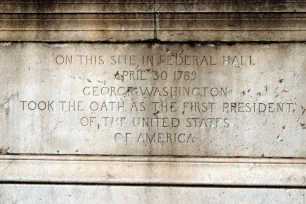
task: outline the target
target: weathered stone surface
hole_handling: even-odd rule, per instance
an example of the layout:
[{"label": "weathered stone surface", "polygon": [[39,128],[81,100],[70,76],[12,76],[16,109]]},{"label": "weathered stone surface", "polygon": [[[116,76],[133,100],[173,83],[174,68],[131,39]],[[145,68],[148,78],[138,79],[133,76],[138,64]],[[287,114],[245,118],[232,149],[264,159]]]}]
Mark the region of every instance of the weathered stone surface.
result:
[{"label": "weathered stone surface", "polygon": [[302,1],[239,1],[172,1],[121,1],[95,1],[91,2],[66,0],[68,1],[10,1],[0,2],[0,41],[50,41],[54,42],[77,41],[87,41],[96,42],[106,41],[115,42],[138,41],[232,41],[306,41],[305,20],[306,3]]},{"label": "weathered stone surface", "polygon": [[298,13],[224,13],[177,13],[157,14],[156,35],[159,40],[164,41],[245,41],[301,41],[305,40],[305,19],[304,14]]},{"label": "weathered stone surface", "polygon": [[34,0],[30,1],[26,0],[21,0],[17,1],[13,0],[7,0],[0,3],[0,12],[5,13],[111,13],[118,12],[122,13],[133,12],[165,12],[169,13],[180,12],[252,12],[306,12],[306,4],[304,1],[294,0],[284,0],[280,1],[270,0],[255,0],[257,1],[249,0],[242,1],[228,0],[227,1],[221,0],[212,1],[208,0],[169,1],[161,0],[124,0],[102,1],[67,0],[55,1],[48,1]]},{"label": "weathered stone surface", "polygon": [[[0,3],[0,137],[0,203],[221,203],[305,203],[306,171],[306,120],[305,87],[306,83],[305,50],[306,33],[305,20],[306,2],[295,0],[198,1],[130,0],[101,1],[69,0],[50,1],[32,0],[7,0]],[[219,42],[220,44],[207,44],[207,42]],[[54,42],[47,45],[41,42]],[[252,41],[261,43],[252,45]],[[60,41],[65,44],[53,44]]]},{"label": "weathered stone surface", "polygon": [[257,1],[249,0],[242,1],[228,0],[226,1],[222,0],[216,0],[212,1],[208,0],[203,0],[199,1],[195,0],[187,1],[175,1],[155,0],[155,10],[161,12],[173,13],[176,12],[189,12],[187,13],[196,12],[247,12],[304,12],[306,9],[306,4],[304,1],[292,0],[294,1],[288,0],[277,1],[271,0],[255,0]]},{"label": "weathered stone surface", "polygon": [[139,41],[150,40],[154,38],[154,21],[153,14],[139,13],[118,14],[114,13],[112,14],[84,14],[80,15],[70,14],[14,14],[10,15],[6,14],[0,14],[0,41],[50,41],[54,42],[61,41]]},{"label": "weathered stone surface", "polygon": [[285,186],[306,187],[306,163],[305,159],[237,158],[220,158],[176,157],[128,156],[74,156],[54,155],[50,156],[36,155],[2,155],[0,158],[0,182],[11,183],[9,182],[38,183],[54,183],[58,184],[62,183],[75,184],[99,184],[158,185],[181,185],[196,186],[203,185],[226,186],[266,186],[283,187]]},{"label": "weathered stone surface", "polygon": [[284,157],[306,157],[305,106],[305,94],[306,77],[304,60],[306,45],[302,44],[235,45],[141,44],[18,44],[2,44],[0,50],[1,55],[0,64],[2,72],[0,77],[1,125],[0,146],[3,153],[70,154],[129,155],[174,155],[207,156]]},{"label": "weathered stone surface", "polygon": [[[149,13],[154,11],[154,0],[119,0],[105,1],[101,1],[93,0],[95,1],[73,0],[49,1],[32,0],[34,1],[21,0],[17,1],[9,0],[4,2],[0,2],[0,12],[3,13],[66,13],[80,13],[78,14],[87,13],[136,13],[140,12],[145,13]],[[302,3],[297,5],[303,5]]]},{"label": "weathered stone surface", "polygon": [[290,203],[301,204],[305,203],[306,191],[305,189],[260,189],[253,188],[249,189],[243,188],[203,188],[199,187],[195,188],[181,187],[146,187],[140,186],[136,187],[128,186],[88,186],[66,185],[15,185],[11,184],[5,185],[1,184],[0,187],[0,200],[6,203],[44,203],[48,204],[59,203],[71,203],[75,204],[82,203],[116,203],[120,204],[124,203],[147,204],[169,203],[188,204],[188,203],[199,204],[207,203],[211,204],[230,203],[228,204],[241,203],[264,204],[285,204]]}]

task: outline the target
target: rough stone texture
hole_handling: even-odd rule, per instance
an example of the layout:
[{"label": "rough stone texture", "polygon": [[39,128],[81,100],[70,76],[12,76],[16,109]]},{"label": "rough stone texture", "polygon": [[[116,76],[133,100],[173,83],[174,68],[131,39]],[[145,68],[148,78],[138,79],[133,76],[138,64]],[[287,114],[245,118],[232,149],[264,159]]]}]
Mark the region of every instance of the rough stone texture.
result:
[{"label": "rough stone texture", "polygon": [[[104,1],[62,0],[55,1],[27,0],[7,0],[0,3],[0,61],[0,182],[5,182],[0,187],[0,203],[92,203],[305,203],[306,169],[306,152],[305,55],[306,26],[305,21],[306,2],[294,0],[199,1],[129,0]],[[181,86],[189,87],[207,84],[213,86],[226,85],[231,90],[226,97],[207,97],[214,102],[231,101],[257,103],[281,102],[294,103],[294,112],[268,113],[224,113],[219,106],[213,112],[191,113],[157,110],[135,111],[111,111],[103,112],[64,110],[57,109],[53,111],[22,110],[21,100],[78,100],[87,102],[91,100],[124,101],[130,105],[135,102],[171,101],[166,97],[118,96],[114,97],[84,96],[81,88],[88,86],[139,86],[137,90],[133,88],[127,89],[127,93],[136,93],[141,87],[154,86],[160,87]],[[107,66],[77,64],[75,60],[77,54],[86,55],[118,56],[135,54],[142,56],[149,53],[155,56],[175,53],[213,56],[217,58],[223,56],[251,56],[256,65],[239,65],[238,58],[233,66],[187,66],[155,65],[151,67],[133,65]],[[112,116],[127,117],[129,122],[134,115],[156,117],[229,117],[230,127],[210,126],[186,128],[178,127],[160,127],[136,128],[126,123],[123,128],[115,124],[106,128],[94,121],[90,127],[81,127],[79,118],[91,116]],[[116,130],[125,133],[154,132],[190,132],[200,140],[194,143],[160,143],[158,138],[144,143],[124,141],[125,137],[113,137]],[[185,71],[194,70],[202,75],[194,81],[151,80],[156,71],[172,71],[181,68]],[[144,71],[149,80],[131,80],[123,76],[123,70],[134,71]],[[73,63],[69,65],[58,65],[54,60],[60,54],[67,60],[73,54]],[[187,100],[200,101],[196,96],[188,97],[173,97],[172,101],[182,102]],[[156,42],[179,42],[183,44],[156,44]],[[65,44],[44,44],[40,42],[62,42]],[[11,41],[26,42],[17,44],[5,43]],[[201,42],[201,44],[189,44],[185,41]],[[220,45],[206,44],[215,40]],[[243,44],[230,46],[234,41]],[[219,186],[215,188],[202,187],[210,185]],[[88,186],[89,184],[100,184],[101,186]],[[119,44],[104,44],[106,41]],[[157,187],[157,185],[168,185],[168,187]],[[264,44],[271,41],[278,44]],[[147,188],[140,185],[154,185]],[[89,45],[83,42],[96,42]],[[25,182],[29,185],[18,185]],[[33,44],[28,41],[39,42]]]},{"label": "rough stone texture", "polygon": [[233,0],[213,0],[215,1],[207,0],[190,0],[186,1],[182,0],[178,1],[174,1],[156,0],[155,3],[155,11],[168,13],[179,12],[190,12],[188,13],[197,12],[238,12],[236,13],[243,12],[252,12],[250,13],[257,12],[305,12],[306,8],[306,4],[305,1],[291,0],[254,0],[237,1]]},{"label": "rough stone texture", "polygon": [[[154,0],[119,0],[105,1],[91,0],[87,1],[81,0],[70,0],[50,1],[31,0],[33,1],[21,0],[17,1],[11,0],[7,0],[9,1],[0,2],[0,12],[3,13],[58,13],[76,13],[80,14],[85,13],[137,13],[149,13],[154,12]],[[296,4],[299,5],[304,5],[302,4]]]},{"label": "rough stone texture", "polygon": [[306,157],[305,107],[305,53],[306,45],[300,44],[240,45],[210,45],[154,44],[148,45],[134,44],[22,44],[3,44],[0,49],[2,58],[0,62],[3,73],[0,80],[1,94],[1,150],[8,153],[128,155],[177,155],[200,156],[288,157]]},{"label": "rough stone texture", "polygon": [[305,41],[306,37],[305,19],[306,3],[302,1],[238,1],[164,1],[113,1],[109,2],[97,1],[26,1],[12,1],[0,2],[0,41],[56,41],[107,41],[114,42],[137,41],[213,41]]},{"label": "rough stone texture", "polygon": [[0,12],[5,13],[111,13],[118,12],[122,13],[133,12],[164,12],[168,13],[179,12],[305,12],[306,8],[306,4],[305,1],[293,0],[284,0],[280,1],[274,0],[271,1],[267,0],[247,0],[243,1],[227,0],[228,1],[220,0],[213,1],[207,0],[170,1],[160,0],[124,0],[102,1],[92,0],[88,1],[80,0],[44,1],[38,0],[31,0],[33,1],[21,0],[17,1],[13,0],[7,0],[0,3]]},{"label": "rough stone texture", "polygon": [[85,14],[81,15],[69,14],[15,14],[11,15],[5,14],[0,14],[0,40],[3,41],[140,41],[154,39],[154,20],[152,14],[138,14],[136,13],[120,14],[113,13],[115,14]]},{"label": "rough stone texture", "polygon": [[26,204],[39,203],[53,204],[54,203],[70,203],[74,204],[83,203],[113,203],[117,204],[128,203],[141,204],[145,203],[149,204],[168,203],[186,204],[190,203],[197,204],[203,203],[216,204],[227,203],[231,204],[238,203],[269,204],[286,204],[288,203],[301,204],[305,203],[306,195],[306,191],[303,189],[269,189],[221,188],[202,188],[174,187],[141,187],[105,186],[99,186],[53,185],[11,185],[0,185],[0,190],[1,198],[4,203],[22,203]]},{"label": "rough stone texture", "polygon": [[304,13],[234,13],[171,13],[169,14],[157,14],[156,33],[157,38],[162,41],[243,41],[301,41],[305,40],[305,18]]},{"label": "rough stone texture", "polygon": [[83,184],[136,185],[174,185],[201,186],[205,185],[224,186],[238,186],[283,187],[285,186],[306,187],[306,163],[305,159],[284,159],[242,158],[204,158],[184,157],[180,158],[168,157],[156,157],[148,156],[146,157],[132,156],[69,156],[58,155],[48,156],[4,155],[0,157],[0,181],[8,183],[12,182],[16,183],[54,183],[58,184],[63,183]]}]

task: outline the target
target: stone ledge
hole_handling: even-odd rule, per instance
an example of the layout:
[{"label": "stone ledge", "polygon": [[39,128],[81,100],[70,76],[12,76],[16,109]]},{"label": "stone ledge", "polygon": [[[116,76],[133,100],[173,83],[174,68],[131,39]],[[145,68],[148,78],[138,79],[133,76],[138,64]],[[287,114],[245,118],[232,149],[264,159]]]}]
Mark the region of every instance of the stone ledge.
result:
[{"label": "stone ledge", "polygon": [[5,14],[0,14],[0,40],[3,41],[139,41],[153,39],[154,37],[154,18],[152,14],[85,14],[81,15],[67,14],[15,14],[11,15]]},{"label": "stone ledge", "polygon": [[139,184],[146,185],[150,184],[169,185],[193,185],[244,186],[287,186],[306,187],[306,159],[275,159],[253,158],[200,158],[192,157],[188,158],[158,157],[94,156],[67,156],[63,155],[53,156],[42,156],[2,155],[0,158],[0,182],[52,183],[115,184]]},{"label": "stone ledge", "polygon": [[195,0],[182,0],[178,1],[164,0],[128,0],[130,1],[122,0],[118,0],[109,2],[105,1],[89,0],[85,1],[81,0],[66,0],[50,1],[34,0],[30,1],[26,0],[21,0],[17,1],[13,0],[7,0],[0,3],[0,12],[5,13],[117,13],[115,12],[124,13],[133,12],[160,13],[167,12],[165,13],[188,12],[306,12],[306,1],[302,0],[286,0],[282,1],[272,0],[248,0],[244,1],[228,0],[227,1],[221,0],[216,0],[212,1],[206,0],[199,1]]},{"label": "stone ledge", "polygon": [[116,42],[139,41],[195,41],[306,41],[306,13],[235,13],[227,12],[225,13],[173,13],[169,14],[157,13],[133,13],[89,14],[0,14],[0,41],[27,41],[50,42],[54,41],[58,42],[71,41],[105,41]]},{"label": "stone ledge", "polygon": [[305,13],[206,13],[180,14],[158,14],[156,26],[157,28],[157,38],[162,41],[302,41],[306,40]]},{"label": "stone ledge", "polygon": [[199,204],[208,203],[212,204],[229,203],[250,203],[259,204],[304,203],[305,199],[306,189],[286,188],[279,189],[271,188],[236,188],[186,187],[173,187],[139,186],[116,186],[96,185],[92,186],[84,185],[38,185],[0,184],[0,200],[4,203],[33,203],[43,203],[47,204],[60,203],[71,203],[75,204],[92,203],[114,203],[118,204],[125,203],[141,204],[146,203],[155,204],[166,203],[187,204],[185,203]]}]

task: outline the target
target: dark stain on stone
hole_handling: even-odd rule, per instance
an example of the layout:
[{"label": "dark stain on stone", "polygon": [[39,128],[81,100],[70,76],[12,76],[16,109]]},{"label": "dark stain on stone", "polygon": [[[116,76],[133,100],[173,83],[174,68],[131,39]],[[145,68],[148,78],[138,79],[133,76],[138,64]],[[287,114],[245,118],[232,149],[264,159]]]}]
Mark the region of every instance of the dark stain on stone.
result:
[{"label": "dark stain on stone", "polygon": [[124,77],[118,73],[120,72],[118,70],[114,75],[114,76],[116,80],[122,80],[120,81],[124,82]]},{"label": "dark stain on stone", "polygon": [[118,75],[119,77],[119,72],[117,71],[114,75],[116,79]]},{"label": "dark stain on stone", "polygon": [[136,87],[128,87],[126,92],[125,95],[128,94],[128,93],[133,91],[137,89]]},{"label": "dark stain on stone", "polygon": [[158,111],[152,114],[155,116],[160,113],[160,111]]},{"label": "dark stain on stone", "polygon": [[284,139],[280,139],[280,135],[277,136],[277,140],[278,140],[282,142],[283,140]]},{"label": "dark stain on stone", "polygon": [[10,148],[8,147],[6,148],[0,148],[0,155],[8,154],[8,152]]}]

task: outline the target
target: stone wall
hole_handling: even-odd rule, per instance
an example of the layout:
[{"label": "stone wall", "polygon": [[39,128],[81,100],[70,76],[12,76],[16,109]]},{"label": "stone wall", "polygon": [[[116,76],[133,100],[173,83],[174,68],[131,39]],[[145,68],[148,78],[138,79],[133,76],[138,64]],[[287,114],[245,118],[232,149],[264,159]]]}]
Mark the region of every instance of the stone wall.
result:
[{"label": "stone wall", "polygon": [[72,1],[68,0],[48,1],[17,1],[10,0],[0,3],[0,163],[0,203],[181,203],[306,203],[306,110],[305,21],[306,2],[302,1],[163,1],[159,0],[137,1]]}]

